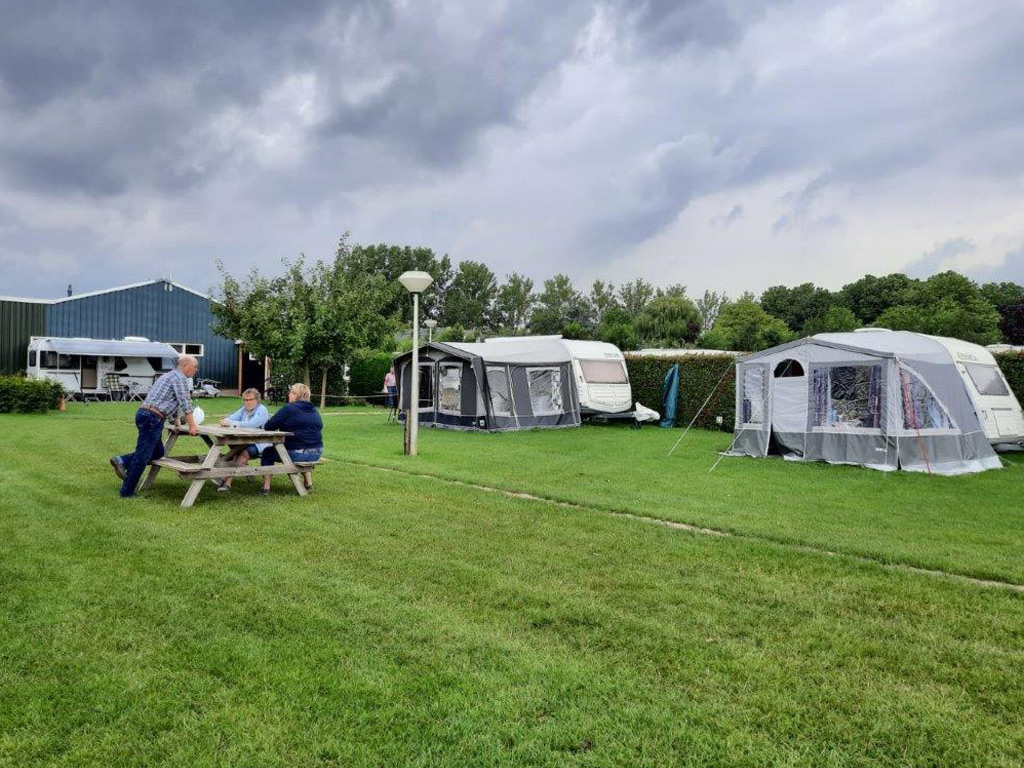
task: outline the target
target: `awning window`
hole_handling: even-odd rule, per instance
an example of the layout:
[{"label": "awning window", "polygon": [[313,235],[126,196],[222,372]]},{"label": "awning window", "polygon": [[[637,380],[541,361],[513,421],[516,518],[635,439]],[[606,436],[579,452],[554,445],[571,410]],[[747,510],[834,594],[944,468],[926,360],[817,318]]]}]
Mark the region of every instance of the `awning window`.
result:
[{"label": "awning window", "polygon": [[533,414],[537,416],[546,415],[554,415],[563,413],[563,406],[561,382],[561,370],[557,368],[527,368],[527,374],[528,384]]}]

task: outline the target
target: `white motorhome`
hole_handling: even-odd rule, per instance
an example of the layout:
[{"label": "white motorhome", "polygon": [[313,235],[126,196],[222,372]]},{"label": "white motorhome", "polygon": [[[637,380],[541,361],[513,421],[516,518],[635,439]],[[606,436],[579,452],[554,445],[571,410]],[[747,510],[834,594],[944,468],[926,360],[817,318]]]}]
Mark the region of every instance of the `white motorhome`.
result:
[{"label": "white motorhome", "polygon": [[29,378],[46,379],[62,384],[67,392],[78,394],[83,397],[110,397],[113,392],[132,396],[145,393],[158,376],[174,367],[178,352],[168,344],[137,337],[127,337],[122,340],[56,337],[31,337],[28,349],[26,373]]},{"label": "white motorhome", "polygon": [[632,392],[623,353],[614,344],[596,341],[567,340],[558,335],[547,336],[487,338],[487,342],[534,340],[556,340],[561,342],[572,358],[572,366],[577,385],[581,413],[584,417],[590,415],[627,413],[633,410]]},{"label": "white motorhome", "polygon": [[989,349],[957,339],[942,337],[932,337],[948,350],[972,400],[988,439],[994,445],[1024,442],[1024,417],[1021,407]]}]

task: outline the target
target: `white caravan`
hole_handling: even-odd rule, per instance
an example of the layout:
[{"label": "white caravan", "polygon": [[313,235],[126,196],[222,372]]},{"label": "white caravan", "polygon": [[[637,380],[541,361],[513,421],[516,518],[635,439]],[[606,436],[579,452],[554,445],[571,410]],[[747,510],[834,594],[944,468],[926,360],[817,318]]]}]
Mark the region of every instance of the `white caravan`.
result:
[{"label": "white caravan", "polygon": [[129,396],[145,394],[158,376],[174,367],[179,352],[168,344],[150,341],[140,337],[127,337],[122,340],[109,340],[57,337],[30,337],[26,371],[28,378],[51,380],[62,384],[67,392],[76,393],[84,397],[109,397],[113,393]]},{"label": "white caravan", "polygon": [[581,413],[584,417],[594,415],[628,413],[633,410],[632,394],[624,356],[620,349],[611,343],[595,341],[567,340],[558,335],[546,336],[487,338],[487,342],[535,340],[558,340],[565,347],[572,359],[572,366],[577,385]]},{"label": "white caravan", "polygon": [[951,356],[971,398],[987,437],[993,445],[1024,442],[1024,416],[1020,405],[990,351],[978,345],[956,339],[943,337],[932,337],[946,348]]}]

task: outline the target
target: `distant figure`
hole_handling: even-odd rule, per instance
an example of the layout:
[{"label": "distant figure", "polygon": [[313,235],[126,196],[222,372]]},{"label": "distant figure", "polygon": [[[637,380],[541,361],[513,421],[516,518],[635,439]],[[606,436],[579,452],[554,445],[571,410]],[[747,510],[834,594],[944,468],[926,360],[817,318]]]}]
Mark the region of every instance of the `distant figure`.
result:
[{"label": "distant figure", "polygon": [[[264,429],[285,431],[293,433],[285,441],[284,445],[293,462],[311,462],[319,460],[323,454],[322,430],[323,426],[322,418],[310,401],[311,393],[309,387],[297,382],[289,388],[288,403],[275,413],[264,425]],[[280,461],[275,445],[263,449],[261,457],[261,466],[270,466]],[[270,493],[271,475],[264,475],[262,494],[266,495]],[[311,473],[304,472],[303,477],[306,488],[312,490]]]},{"label": "distant figure", "polygon": [[384,389],[386,393],[386,404],[389,409],[395,407],[397,389],[396,382],[396,378],[394,366],[393,365],[385,375],[384,380]]},{"label": "distant figure", "polygon": [[[243,406],[229,416],[220,420],[220,426],[235,427],[258,429],[263,428],[269,417],[269,413],[266,407],[262,405],[260,392],[252,387],[242,392]],[[253,459],[260,458],[262,451],[271,445],[267,443],[257,443],[246,446],[235,459],[236,466],[243,466]],[[230,492],[232,478],[227,477],[217,491]]]},{"label": "distant figure", "polygon": [[164,423],[169,418],[177,418],[179,411],[184,414],[190,434],[194,436],[199,432],[193,416],[193,407],[190,394],[189,379],[196,375],[199,365],[197,358],[190,355],[183,355],[178,359],[177,368],[157,378],[135,416],[135,422],[138,432],[137,444],[133,453],[111,457],[110,462],[117,476],[123,480],[119,495],[125,498],[134,496],[139,479],[149,463],[164,456],[164,447],[161,439]]}]

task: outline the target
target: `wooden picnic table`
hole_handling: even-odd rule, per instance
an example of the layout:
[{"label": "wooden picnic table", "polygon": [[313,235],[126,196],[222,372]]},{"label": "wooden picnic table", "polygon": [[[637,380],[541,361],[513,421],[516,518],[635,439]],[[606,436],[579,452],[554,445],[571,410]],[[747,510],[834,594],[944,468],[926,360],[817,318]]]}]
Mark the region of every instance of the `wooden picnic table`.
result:
[{"label": "wooden picnic table", "polygon": [[[194,504],[203,486],[208,480],[286,474],[290,477],[297,493],[301,496],[308,495],[301,474],[309,470],[314,463],[294,464],[283,443],[293,433],[249,428],[199,425],[197,436],[205,442],[209,449],[205,455],[169,456],[179,436],[190,436],[187,424],[169,424],[164,457],[150,463],[149,473],[141,487],[142,491],[150,487],[162,467],[175,471],[184,479],[192,482],[180,506],[187,509]],[[282,463],[269,466],[236,466],[233,461],[245,447],[255,443],[271,443],[275,448]]]}]

